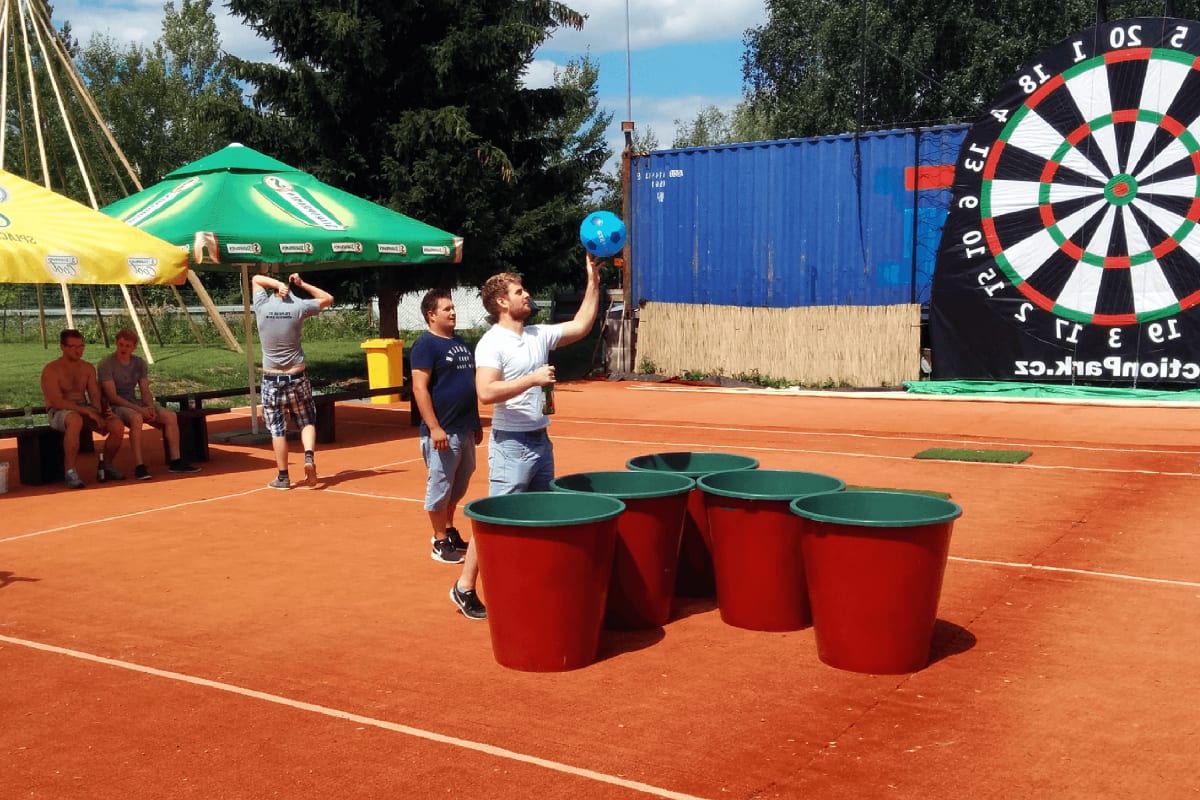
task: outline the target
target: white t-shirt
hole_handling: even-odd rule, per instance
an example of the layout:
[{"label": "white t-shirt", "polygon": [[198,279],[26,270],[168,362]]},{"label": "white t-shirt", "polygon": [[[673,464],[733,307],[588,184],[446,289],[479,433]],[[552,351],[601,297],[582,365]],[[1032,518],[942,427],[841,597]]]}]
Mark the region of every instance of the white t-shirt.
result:
[{"label": "white t-shirt", "polygon": [[[490,368],[499,370],[503,381],[514,380],[530,373],[548,363],[549,351],[556,347],[561,337],[561,325],[525,325],[522,334],[517,334],[499,325],[493,325],[479,340],[475,353],[476,368]],[[519,395],[494,405],[491,428],[511,432],[525,432],[543,429],[549,425],[549,417],[542,413],[543,395],[541,387],[534,386]]]}]

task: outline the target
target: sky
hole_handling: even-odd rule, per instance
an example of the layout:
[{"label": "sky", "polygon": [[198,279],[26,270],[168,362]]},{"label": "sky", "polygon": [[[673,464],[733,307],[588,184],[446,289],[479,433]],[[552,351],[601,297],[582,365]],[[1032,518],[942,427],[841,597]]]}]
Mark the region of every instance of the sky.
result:
[{"label": "sky", "polygon": [[[527,75],[528,86],[550,86],[555,68],[561,68],[570,60],[588,53],[599,66],[599,103],[614,115],[608,138],[615,153],[624,147],[619,123],[631,117],[639,131],[653,130],[660,147],[670,147],[678,120],[690,122],[701,108],[712,104],[729,113],[741,98],[743,86],[741,64],[745,31],[766,22],[765,0],[566,0],[567,5],[588,17],[582,31],[561,30],[538,51]],[[52,0],[54,25],[70,21],[75,36],[85,45],[93,33],[106,35],[121,43],[132,41],[147,44],[160,37],[164,0]],[[223,49],[246,60],[273,61],[268,45],[226,11],[221,0],[212,2]]]}]

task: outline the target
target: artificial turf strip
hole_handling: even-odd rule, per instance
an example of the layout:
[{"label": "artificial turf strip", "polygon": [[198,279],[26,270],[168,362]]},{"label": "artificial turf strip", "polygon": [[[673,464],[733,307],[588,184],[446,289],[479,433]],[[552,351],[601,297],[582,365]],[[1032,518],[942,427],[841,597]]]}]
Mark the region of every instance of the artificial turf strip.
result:
[{"label": "artificial turf strip", "polygon": [[1015,450],[984,450],[949,448],[931,448],[915,454],[914,458],[921,459],[928,459],[996,463],[1020,463],[1032,455],[1031,451]]},{"label": "artificial turf strip", "polygon": [[944,499],[950,499],[950,493],[933,490],[905,489],[852,485],[845,486],[845,491],[869,491],[892,492],[900,492],[912,494],[919,494]]}]

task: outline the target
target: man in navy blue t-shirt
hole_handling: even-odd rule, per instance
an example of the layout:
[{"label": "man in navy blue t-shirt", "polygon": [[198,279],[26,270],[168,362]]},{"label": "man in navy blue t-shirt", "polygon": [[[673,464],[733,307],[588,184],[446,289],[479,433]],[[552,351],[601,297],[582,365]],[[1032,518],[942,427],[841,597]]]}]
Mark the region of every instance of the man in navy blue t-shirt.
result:
[{"label": "man in navy blue t-shirt", "polygon": [[486,619],[486,611],[473,589],[477,563],[476,555],[454,527],[454,514],[458,503],[465,494],[476,463],[476,447],[483,440],[475,387],[475,365],[472,350],[455,332],[456,314],[450,291],[443,289],[432,289],[422,298],[421,309],[429,329],[417,339],[410,352],[413,396],[422,418],[420,431],[422,456],[429,472],[424,507],[428,513],[433,534],[431,558],[444,563],[460,563],[466,558],[463,576],[470,589],[460,590],[456,582],[450,596],[469,619]]}]

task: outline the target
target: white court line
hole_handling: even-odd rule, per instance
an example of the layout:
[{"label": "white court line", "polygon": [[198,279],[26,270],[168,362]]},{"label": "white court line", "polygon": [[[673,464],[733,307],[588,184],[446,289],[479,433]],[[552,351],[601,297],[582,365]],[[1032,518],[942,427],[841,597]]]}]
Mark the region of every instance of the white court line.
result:
[{"label": "white court line", "polygon": [[1200,588],[1200,581],[1191,581],[1157,578],[1134,575],[1035,564],[951,556],[948,560],[966,563],[1004,567],[1009,568],[1076,574],[1092,577],[1193,588]]},{"label": "white court line", "polygon": [[53,528],[36,531],[0,539],[0,544],[43,535],[65,531],[85,526],[142,516],[207,503],[220,501],[253,494],[265,490],[266,486],[254,489],[232,494],[145,509],[133,512],[102,518],[91,519]]},{"label": "white court line", "polygon": [[[1193,472],[1170,472],[1153,470],[1106,468],[1062,465],[1042,465],[1025,463],[1013,464],[986,462],[956,461],[955,464],[967,467],[1028,469],[1054,471],[1074,471],[1154,476],[1199,478],[1200,474]],[[949,463],[935,459],[920,460],[907,456],[895,456],[837,451],[831,451],[802,448],[769,447],[738,444],[737,449],[741,451],[780,453],[795,453],[910,462],[921,461],[928,463]],[[652,444],[660,448],[659,452],[667,452],[661,448],[676,448],[707,451],[713,449],[711,444],[667,442],[646,442],[635,440],[566,436],[559,434],[552,438],[563,440],[620,444]]]},{"label": "white court line", "polygon": [[937,394],[911,393],[905,390],[860,392],[846,391],[781,389],[711,386],[707,387],[665,386],[661,384],[630,385],[630,390],[675,392],[764,395],[783,397],[810,397],[832,399],[928,401],[982,402],[1110,406],[1118,407],[1193,408],[1200,407],[1200,401],[1190,400],[1159,400],[1147,398],[1059,397],[1008,396],[984,394]]},{"label": "white court line", "polygon": [[[142,509],[134,512],[102,518],[91,519],[52,528],[17,535],[0,539],[0,544],[38,536],[71,530],[87,526],[179,509],[194,505],[221,501],[245,496],[266,490],[266,486],[241,492],[169,505]],[[336,475],[350,475],[375,471],[387,467],[417,462],[423,459],[415,458],[385,463],[369,468],[339,471]],[[382,499],[401,499],[408,500],[408,498],[396,498],[379,495],[362,494],[361,496]],[[356,494],[337,490],[322,490],[344,494]]]},{"label": "white court line", "polygon": [[355,492],[346,490],[330,489],[323,489],[322,493],[334,494],[371,499],[397,501],[413,503],[424,503],[424,499],[401,496],[374,494],[375,493]]},{"label": "white court line", "polygon": [[[1051,449],[1075,450],[1087,452],[1105,452],[1159,454],[1193,456],[1200,458],[1200,449],[1176,450],[1075,445],[986,440],[923,436],[892,435],[775,428],[747,428],[705,425],[704,430],[710,430],[760,435],[764,433],[788,435],[836,437],[888,441],[909,441],[929,443],[945,443]],[[574,424],[633,428],[637,427],[694,430],[700,426],[693,424],[689,425],[657,423],[623,423],[592,420],[573,420],[565,420],[563,424]]]},{"label": "white court line", "polygon": [[361,715],[321,705],[309,703],[212,680],[96,655],[90,653],[8,636],[0,634],[0,642],[65,656],[251,698],[298,710],[326,716],[480,753],[614,786],[672,800],[704,800],[696,796],[669,790],[647,784],[514,751],[499,747]]}]

